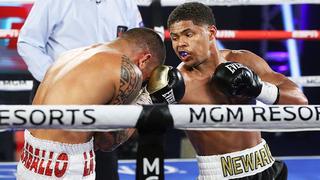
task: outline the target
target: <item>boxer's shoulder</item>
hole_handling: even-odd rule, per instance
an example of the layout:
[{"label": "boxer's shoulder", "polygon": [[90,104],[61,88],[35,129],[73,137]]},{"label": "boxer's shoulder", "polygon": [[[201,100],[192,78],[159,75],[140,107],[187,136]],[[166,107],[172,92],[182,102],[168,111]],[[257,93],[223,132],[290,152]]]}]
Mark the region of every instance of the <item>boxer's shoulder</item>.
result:
[{"label": "boxer's shoulder", "polygon": [[260,65],[264,64],[264,63],[263,59],[251,51],[239,49],[241,50],[234,50],[226,49],[224,50],[220,50],[221,53],[224,58],[228,61],[230,61],[237,62],[249,67],[250,68],[257,69]]},{"label": "boxer's shoulder", "polygon": [[247,58],[250,57],[252,58],[254,55],[255,54],[247,50],[241,50],[243,49],[238,50],[224,49],[222,50],[220,50],[220,52],[222,55],[226,60],[230,60],[238,62],[238,61],[242,61]]}]

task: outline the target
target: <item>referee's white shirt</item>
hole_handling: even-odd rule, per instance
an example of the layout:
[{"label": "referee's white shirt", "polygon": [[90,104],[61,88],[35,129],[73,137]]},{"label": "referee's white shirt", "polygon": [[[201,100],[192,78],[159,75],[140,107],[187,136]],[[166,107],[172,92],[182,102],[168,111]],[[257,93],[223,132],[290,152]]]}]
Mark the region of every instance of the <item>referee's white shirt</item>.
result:
[{"label": "referee's white shirt", "polygon": [[21,30],[18,40],[18,52],[22,57],[27,65],[29,70],[35,79],[42,81],[47,70],[56,58],[63,52],[72,49],[97,43],[109,41],[115,39],[117,34],[117,26],[121,25],[129,28],[143,26],[142,19],[135,0],[37,0],[34,4],[28,17],[24,25]]}]

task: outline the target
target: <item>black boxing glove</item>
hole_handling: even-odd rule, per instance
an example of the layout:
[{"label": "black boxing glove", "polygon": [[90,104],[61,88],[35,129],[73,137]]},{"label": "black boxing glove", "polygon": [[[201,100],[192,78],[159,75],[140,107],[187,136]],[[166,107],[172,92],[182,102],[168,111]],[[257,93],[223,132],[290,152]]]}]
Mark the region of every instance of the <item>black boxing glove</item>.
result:
[{"label": "black boxing glove", "polygon": [[170,66],[161,65],[152,71],[152,72],[149,80],[147,86],[147,90],[150,94],[153,103],[158,103],[173,104],[178,102],[183,98],[185,91],[185,87],[184,80],[181,73],[176,69]]},{"label": "black boxing glove", "polygon": [[277,104],[279,97],[279,91],[278,87],[273,84],[267,82],[261,81],[258,75],[247,67],[239,63],[233,62],[227,62],[225,63],[221,63],[216,69],[212,80],[215,86],[222,92],[229,97],[236,97],[250,99],[254,99],[258,100],[266,104]]}]

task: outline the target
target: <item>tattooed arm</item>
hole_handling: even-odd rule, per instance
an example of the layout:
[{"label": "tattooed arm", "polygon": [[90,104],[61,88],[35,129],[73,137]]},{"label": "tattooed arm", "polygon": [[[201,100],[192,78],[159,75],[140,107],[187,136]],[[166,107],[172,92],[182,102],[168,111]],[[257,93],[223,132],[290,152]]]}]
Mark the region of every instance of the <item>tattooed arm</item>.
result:
[{"label": "tattooed arm", "polygon": [[[136,65],[131,62],[128,57],[122,55],[121,59],[122,59],[120,71],[120,77],[119,90],[116,96],[110,104],[130,104],[138,95],[141,88],[142,80],[142,76],[141,72]],[[104,151],[111,151],[113,150],[123,143],[128,140],[135,131],[135,129],[125,129],[125,130],[110,132],[103,132],[105,133],[99,132],[95,133],[95,148],[98,148]]]},{"label": "tattooed arm", "polygon": [[94,146],[95,144],[95,150],[99,149],[103,151],[111,151],[115,150],[115,149],[126,141],[132,136],[135,131],[135,129],[131,128],[129,129],[118,131],[110,132],[100,133],[102,132],[96,133],[95,134],[95,141]]}]

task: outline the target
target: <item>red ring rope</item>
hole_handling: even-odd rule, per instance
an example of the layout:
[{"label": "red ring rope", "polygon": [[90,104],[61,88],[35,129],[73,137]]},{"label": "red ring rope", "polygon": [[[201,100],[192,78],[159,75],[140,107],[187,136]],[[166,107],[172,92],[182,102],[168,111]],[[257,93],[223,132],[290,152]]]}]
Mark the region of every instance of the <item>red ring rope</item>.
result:
[{"label": "red ring rope", "polygon": [[[264,39],[269,40],[281,40],[292,39],[313,40],[319,40],[320,38],[320,31],[314,30],[301,30],[291,31],[271,30],[219,30],[216,35],[217,39],[224,40],[260,40]],[[13,38],[17,38],[19,33],[19,30],[15,29],[0,29],[0,39]],[[170,39],[170,35],[167,29],[165,32],[165,39]]]},{"label": "red ring rope", "polygon": [[[268,30],[219,30],[216,35],[217,39],[224,40],[260,40],[264,39],[271,40],[280,40],[293,39],[314,40],[319,40],[320,38],[320,31],[314,30],[300,30],[294,31]],[[168,31],[166,29],[165,33],[165,37],[166,39],[170,39],[170,35]]]}]

